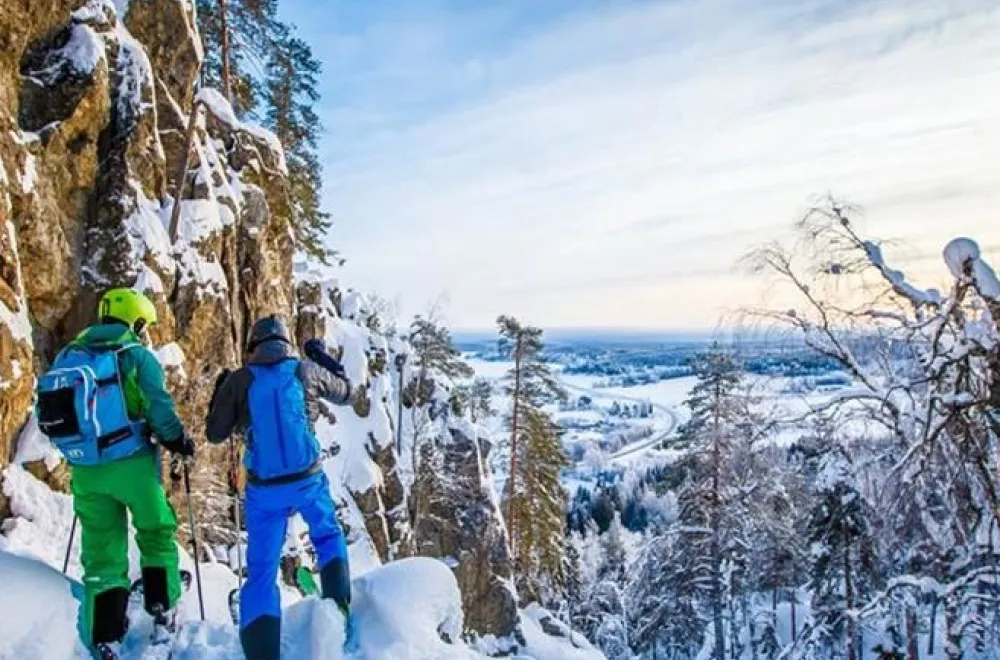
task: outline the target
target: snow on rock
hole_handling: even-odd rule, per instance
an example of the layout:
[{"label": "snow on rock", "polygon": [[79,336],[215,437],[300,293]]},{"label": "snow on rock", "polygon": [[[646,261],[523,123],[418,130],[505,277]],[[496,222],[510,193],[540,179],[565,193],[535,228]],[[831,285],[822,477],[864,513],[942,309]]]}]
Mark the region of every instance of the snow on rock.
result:
[{"label": "snow on rock", "polygon": [[573,631],[549,612],[535,603],[522,610],[521,627],[526,643],[520,657],[536,660],[605,660],[605,656],[588,642],[582,634]]},{"label": "snow on rock", "polygon": [[372,660],[399,658],[470,657],[468,652],[447,654],[450,647],[441,638],[457,642],[461,635],[463,618],[460,593],[454,577],[447,565],[436,559],[418,557],[395,561],[368,573],[355,581],[353,599],[359,622],[359,635],[363,656]]},{"label": "snow on rock", "polygon": [[161,365],[165,368],[174,368],[178,370],[183,377],[187,375],[184,371],[185,356],[183,350],[180,345],[175,342],[171,342],[153,351]]},{"label": "snow on rock", "polygon": [[[27,305],[22,303],[19,309],[15,311],[10,309],[2,299],[0,299],[0,324],[8,327],[14,340],[24,341],[30,344],[32,340],[32,334]],[[15,238],[16,233],[12,222],[8,221],[2,226],[7,235],[5,243],[16,246]],[[20,263],[15,247],[13,262],[17,270],[17,282],[22,282]],[[23,295],[23,291],[16,291],[17,295]],[[0,165],[0,173],[4,169]]]},{"label": "snow on rock", "polygon": [[136,206],[132,214],[124,223],[132,252],[134,263],[141,264],[149,257],[161,273],[172,273],[175,265],[172,259],[170,242],[158,204],[146,197],[139,182],[132,180],[128,183],[136,198]]},{"label": "snow on rock", "polygon": [[39,461],[43,462],[49,472],[53,471],[62,460],[62,455],[51,443],[48,438],[39,429],[36,416],[32,413],[22,430],[16,445],[16,452],[13,462],[19,465]]},{"label": "snow on rock", "polygon": [[55,569],[43,563],[0,550],[0,573],[3,577],[3,587],[0,591],[0,660],[63,660],[87,657],[79,641],[76,626],[79,602],[73,591],[80,587],[71,582]]},{"label": "snow on rock", "polygon": [[73,19],[78,22],[99,25],[106,25],[108,20],[107,10],[112,10],[118,17],[124,17],[124,12],[118,12],[115,3],[111,0],[88,0],[83,6],[71,13]]},{"label": "snow on rock", "polygon": [[198,92],[195,98],[195,102],[200,102],[220,121],[234,129],[239,127],[243,124],[238,120],[232,107],[223,95],[216,89],[209,87],[202,87]]},{"label": "snow on rock", "polygon": [[[145,48],[131,35],[122,22],[118,22],[115,33],[120,46],[117,68],[119,79],[117,106],[122,117],[136,118],[146,113],[155,111],[155,105],[151,98],[144,98],[144,91],[153,88],[154,72]],[[161,155],[163,153],[158,134],[154,134],[153,138]]]},{"label": "snow on rock", "polygon": [[193,284],[197,286],[198,290],[203,294],[218,297],[225,297],[228,291],[228,282],[221,264],[213,258],[205,258],[192,249],[188,249],[179,256],[178,271],[179,276],[178,285],[182,287]]},{"label": "snow on rock", "polygon": [[19,180],[22,189],[22,193],[27,194],[33,190],[38,179],[35,156],[29,152],[25,152],[25,158],[23,170],[19,175]]},{"label": "snow on rock", "polygon": [[147,266],[143,265],[140,270],[139,274],[132,288],[140,292],[155,293],[161,294],[165,292],[165,288],[161,279],[158,275]]},{"label": "snow on rock", "polygon": [[293,266],[293,279],[296,286],[301,283],[310,283],[318,285],[328,290],[339,286],[339,281],[334,267],[322,264],[297,253],[294,259]]},{"label": "snow on rock", "polygon": [[104,42],[93,29],[81,23],[75,23],[71,29],[70,39],[60,52],[66,58],[77,73],[83,75],[90,75],[105,57],[105,49]]},{"label": "snow on rock", "polygon": [[[202,199],[181,200],[177,237],[178,241],[185,244],[196,245],[222,231],[225,222],[220,212],[223,207],[214,200]],[[227,218],[231,219],[231,213]]]},{"label": "snow on rock", "polygon": [[[51,491],[45,484],[34,477],[18,464],[11,464],[4,469],[2,482],[4,495],[9,499],[13,517],[5,520],[0,528],[0,550],[36,557],[54,566],[61,566],[64,558],[65,544],[68,539],[73,516],[72,500],[69,496]],[[69,573],[77,574],[78,564],[73,560]]]},{"label": "snow on rock", "polygon": [[242,131],[265,143],[276,156],[280,173],[287,174],[287,167],[285,159],[283,145],[274,133],[256,124],[241,122],[236,116],[232,107],[222,94],[213,88],[204,87],[199,90],[195,98],[196,102],[201,102],[216,119],[235,131]]}]

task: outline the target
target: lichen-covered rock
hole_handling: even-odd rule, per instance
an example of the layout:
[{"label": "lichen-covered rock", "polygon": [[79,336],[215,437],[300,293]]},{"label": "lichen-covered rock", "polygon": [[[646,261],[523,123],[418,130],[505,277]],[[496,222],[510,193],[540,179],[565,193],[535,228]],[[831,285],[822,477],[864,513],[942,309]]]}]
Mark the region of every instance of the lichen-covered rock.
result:
[{"label": "lichen-covered rock", "polygon": [[195,4],[189,0],[176,0],[169,2],[158,0],[132,0],[128,3],[126,15],[120,18],[137,41],[143,44],[162,87],[158,91],[163,99],[180,107],[189,108],[193,99],[194,87],[203,57],[200,39],[197,35]]},{"label": "lichen-covered rock", "polygon": [[8,462],[13,452],[13,441],[21,426],[27,418],[33,397],[34,370],[32,337],[27,304],[23,283],[22,265],[18,254],[15,228],[9,219],[10,205],[7,190],[9,181],[3,159],[0,159],[0,467]]},{"label": "lichen-covered rock", "polygon": [[467,630],[480,635],[491,634],[503,639],[517,632],[518,616],[516,598],[512,588],[512,563],[505,533],[488,468],[489,443],[477,436],[476,429],[470,425],[455,424],[447,428],[446,434],[423,446],[413,491],[415,516],[414,534],[417,554],[445,558],[451,565],[461,588]]},{"label": "lichen-covered rock", "polygon": [[[48,36],[32,41],[22,59],[16,148],[10,153],[20,173],[18,186],[12,186],[13,221],[17,231],[32,319],[39,331],[39,352],[51,353],[55,337],[61,334],[60,327],[78,296],[83,251],[80,247],[86,233],[101,158],[99,143],[111,116],[111,77],[103,33],[82,21],[73,19]],[[66,258],[50,258],[57,254]]]}]

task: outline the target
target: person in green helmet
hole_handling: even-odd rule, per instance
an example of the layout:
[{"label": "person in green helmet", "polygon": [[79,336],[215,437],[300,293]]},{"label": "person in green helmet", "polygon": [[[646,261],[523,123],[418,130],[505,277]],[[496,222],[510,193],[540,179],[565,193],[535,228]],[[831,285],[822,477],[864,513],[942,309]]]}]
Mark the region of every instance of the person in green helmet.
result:
[{"label": "person in green helmet", "polygon": [[[57,355],[52,368],[39,379],[37,412],[41,429],[65,455],[72,471],[71,492],[82,535],[81,557],[85,598],[81,611],[81,636],[97,658],[107,660],[117,658],[128,627],[127,608],[130,590],[128,544],[129,513],[140,553],[145,608],[154,619],[154,641],[168,639],[175,625],[175,606],[182,592],[176,536],[177,520],[160,480],[159,457],[152,440],[174,454],[190,459],[194,452],[165,385],[164,373],[155,355],[144,346],[141,338],[158,319],[153,303],[139,291],[120,288],[107,291],[99,303],[98,322],[83,331]],[[97,401],[88,406],[79,401]]]}]

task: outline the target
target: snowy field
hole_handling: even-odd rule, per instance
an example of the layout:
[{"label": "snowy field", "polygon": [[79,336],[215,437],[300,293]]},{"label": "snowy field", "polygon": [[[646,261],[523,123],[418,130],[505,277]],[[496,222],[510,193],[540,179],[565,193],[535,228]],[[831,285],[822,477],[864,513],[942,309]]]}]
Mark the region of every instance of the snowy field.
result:
[{"label": "snowy field", "polygon": [[[590,410],[556,410],[554,405],[550,411],[565,430],[564,442],[568,450],[583,444],[606,447],[608,437],[630,429],[638,433],[645,426],[651,428],[652,435],[633,440],[619,449],[608,451],[603,459],[580,460],[572,475],[567,475],[567,483],[592,471],[598,466],[641,467],[671,461],[674,457],[671,452],[656,449],[657,445],[679,426],[688,420],[689,412],[684,403],[698,379],[692,376],[627,387],[595,387],[602,377],[592,375],[559,373],[561,365],[553,365],[561,382],[572,397],[589,396],[596,406]],[[754,407],[772,419],[787,420],[787,424],[780,425],[769,438],[770,443],[780,446],[790,445],[801,437],[802,430],[796,420],[812,409],[827,402],[843,390],[836,388],[814,388],[809,385],[810,379],[749,375],[744,380],[748,394],[758,399]],[[647,419],[626,420],[617,427],[609,429],[607,409],[615,400],[621,403],[648,402],[654,405],[653,417]],[[478,376],[497,382],[513,367],[513,363],[469,358],[468,362]],[[846,421],[842,428],[856,437],[868,437],[879,431],[860,421]],[[494,432],[502,432],[503,422],[499,415],[485,422]],[[493,401],[498,410],[505,410],[509,403],[506,396],[498,394]]]},{"label": "snowy field", "polygon": [[[599,378],[595,376],[576,374],[565,374],[559,373],[558,378],[571,393],[584,393],[592,395],[596,399],[649,401],[655,405],[670,409],[680,406],[697,380],[692,377],[679,378],[633,387],[594,388],[594,384]],[[479,377],[495,380],[502,378],[513,366],[512,362],[494,362],[473,358],[466,360]],[[555,370],[559,369],[558,365],[553,365]]]}]

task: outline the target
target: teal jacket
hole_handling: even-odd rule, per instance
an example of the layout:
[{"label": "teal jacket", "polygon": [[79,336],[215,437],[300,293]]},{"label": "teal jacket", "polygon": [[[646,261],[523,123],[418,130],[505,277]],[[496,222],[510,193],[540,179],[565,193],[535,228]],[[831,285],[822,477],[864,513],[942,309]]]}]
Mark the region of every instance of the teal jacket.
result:
[{"label": "teal jacket", "polygon": [[74,339],[72,344],[97,349],[111,349],[130,343],[138,344],[120,353],[118,357],[128,413],[134,420],[142,419],[146,421],[150,429],[160,440],[171,442],[180,438],[183,433],[183,426],[177,414],[174,402],[166,387],[163,369],[153,353],[141,345],[140,340],[125,324],[96,324],[87,328]]}]

